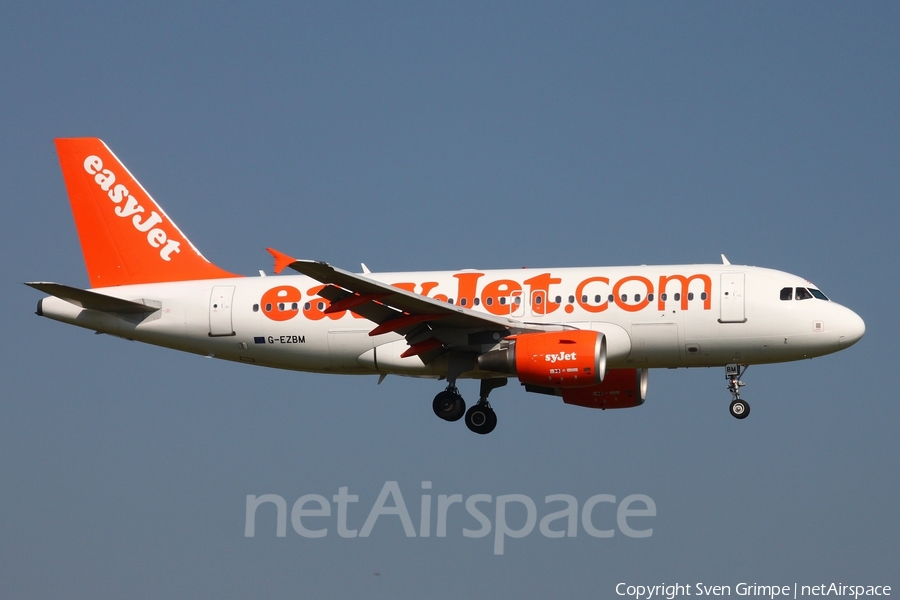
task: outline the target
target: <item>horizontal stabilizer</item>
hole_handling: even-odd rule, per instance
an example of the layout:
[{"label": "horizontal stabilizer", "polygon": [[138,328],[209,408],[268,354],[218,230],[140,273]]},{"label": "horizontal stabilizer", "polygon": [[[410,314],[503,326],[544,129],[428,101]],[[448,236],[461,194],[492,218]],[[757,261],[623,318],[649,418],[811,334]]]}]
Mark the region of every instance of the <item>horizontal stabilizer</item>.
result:
[{"label": "horizontal stabilizer", "polygon": [[157,311],[159,307],[149,306],[141,302],[126,300],[61,284],[49,282],[26,282],[25,284],[33,288],[61,299],[81,308],[123,314],[132,314],[151,313]]}]

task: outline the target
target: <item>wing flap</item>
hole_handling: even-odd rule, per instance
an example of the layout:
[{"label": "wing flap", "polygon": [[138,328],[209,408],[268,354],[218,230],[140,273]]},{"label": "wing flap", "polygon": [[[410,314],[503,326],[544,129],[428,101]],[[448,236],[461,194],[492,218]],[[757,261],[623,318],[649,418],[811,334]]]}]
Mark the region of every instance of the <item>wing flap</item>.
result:
[{"label": "wing flap", "polygon": [[487,314],[443,302],[386,284],[361,275],[348,272],[323,262],[307,260],[295,260],[287,265],[283,258],[281,264],[327,285],[319,294],[334,302],[346,302],[354,305],[353,311],[380,325],[388,321],[409,316],[432,316],[424,321],[440,319],[440,327],[447,327],[473,329],[502,330],[514,329],[523,331],[540,329],[523,323],[515,319]]},{"label": "wing flap", "polygon": [[394,333],[403,336],[409,347],[402,355],[402,359],[417,356],[426,366],[448,351],[459,362],[461,355],[471,359],[483,350],[483,345],[492,345],[508,335],[547,330],[550,326],[534,323],[526,323],[514,318],[494,315],[447,303],[370,278],[367,274],[355,274],[335,267],[325,262],[295,259],[276,250],[269,249],[276,262],[276,272],[288,267],[325,285],[317,293],[332,304],[324,311],[330,315],[347,309],[376,324],[368,335],[373,336]]}]

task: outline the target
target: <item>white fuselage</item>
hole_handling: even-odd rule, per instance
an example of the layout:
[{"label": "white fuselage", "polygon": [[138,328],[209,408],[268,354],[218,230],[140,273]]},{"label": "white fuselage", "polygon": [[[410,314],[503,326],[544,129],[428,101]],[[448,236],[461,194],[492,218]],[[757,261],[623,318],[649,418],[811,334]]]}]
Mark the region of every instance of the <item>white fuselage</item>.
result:
[{"label": "white fuselage", "polygon": [[[832,301],[819,298],[781,300],[783,288],[813,288],[808,281],[788,273],[762,268],[732,265],[655,266],[497,270],[488,271],[373,273],[365,276],[461,307],[530,323],[601,331],[607,336],[609,368],[666,368],[783,362],[829,354],[856,342],[864,332],[863,322],[854,312]],[[104,294],[161,307],[149,316],[117,315],[85,309],[55,297],[43,298],[39,311],[46,317],[105,333],[189,352],[263,366],[304,371],[357,374],[391,373],[415,376],[445,377],[447,360],[437,360],[427,365],[417,356],[399,357],[408,347],[406,339],[395,333],[369,337],[376,324],[350,312],[323,314],[329,303],[317,295],[323,285],[307,276],[249,277],[122,286],[93,290]],[[485,376],[474,370],[462,377]],[[480,350],[490,350],[490,340]]]}]

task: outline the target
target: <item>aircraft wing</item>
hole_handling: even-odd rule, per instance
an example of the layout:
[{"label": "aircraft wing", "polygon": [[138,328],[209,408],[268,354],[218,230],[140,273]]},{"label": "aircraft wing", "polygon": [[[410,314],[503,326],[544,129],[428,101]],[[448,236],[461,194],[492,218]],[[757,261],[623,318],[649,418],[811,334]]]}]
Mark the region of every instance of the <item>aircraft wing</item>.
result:
[{"label": "aircraft wing", "polygon": [[429,353],[440,348],[473,349],[481,344],[492,343],[510,334],[546,330],[542,325],[525,323],[517,319],[487,314],[437,300],[337,268],[324,262],[293,259],[273,249],[268,249],[276,259],[276,273],[288,267],[327,285],[318,294],[330,301],[332,305],[324,312],[329,313],[350,310],[378,324],[368,335],[374,336],[394,332],[404,335],[411,346],[406,356]]}]

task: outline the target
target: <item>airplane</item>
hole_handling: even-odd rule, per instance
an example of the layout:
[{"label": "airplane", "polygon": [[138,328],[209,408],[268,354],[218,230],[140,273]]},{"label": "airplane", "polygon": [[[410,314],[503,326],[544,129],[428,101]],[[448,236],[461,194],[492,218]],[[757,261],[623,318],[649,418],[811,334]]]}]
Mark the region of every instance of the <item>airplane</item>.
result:
[{"label": "airplane", "polygon": [[[750,365],[794,361],[833,353],[855,344],[865,334],[865,322],[851,310],[832,301],[808,280],[779,270],[730,264],[723,254],[721,264],[373,273],[363,263],[358,274],[319,261],[297,259],[269,247],[276,275],[290,269],[298,274],[275,277],[235,275],[207,261],[104,142],[96,138],[55,139],[55,143],[89,278],[89,290],[48,281],[25,283],[48,295],[38,302],[37,315],[105,334],[245,364],[309,372],[379,376],[396,375],[446,380],[447,386],[433,398],[432,409],[439,418],[453,422],[465,417],[467,428],[480,435],[492,432],[498,421],[488,395],[514,378],[529,392],[561,397],[565,404],[598,409],[632,408],[645,403],[650,368],[724,367],[732,416],[744,420],[751,408],[740,395],[743,374]],[[468,408],[456,385],[460,379],[480,380],[479,400]]]}]

